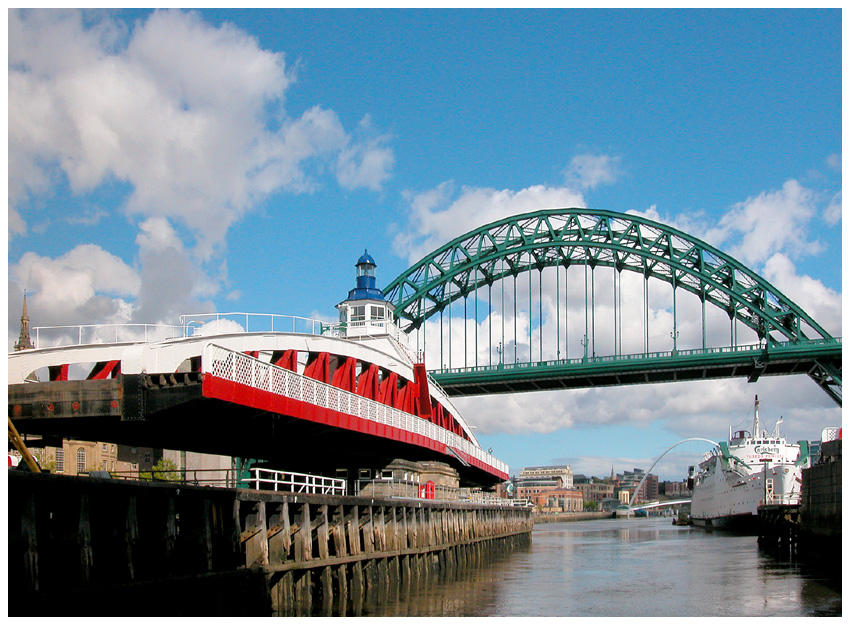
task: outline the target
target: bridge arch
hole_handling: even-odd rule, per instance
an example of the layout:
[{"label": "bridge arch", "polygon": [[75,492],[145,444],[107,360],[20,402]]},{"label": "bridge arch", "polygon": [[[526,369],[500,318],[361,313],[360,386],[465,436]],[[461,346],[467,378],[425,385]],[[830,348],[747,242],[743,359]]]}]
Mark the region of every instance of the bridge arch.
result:
[{"label": "bridge arch", "polygon": [[[664,356],[680,360],[684,350],[678,350],[679,324],[677,294],[681,289],[697,297],[701,310],[702,344],[702,361],[688,368],[704,372],[699,377],[747,376],[752,382],[761,375],[807,373],[840,405],[841,385],[840,339],[833,338],[818,322],[764,278],[728,254],[683,231],[640,216],[582,208],[544,209],[502,219],[482,226],[443,245],[398,276],[384,290],[386,298],[394,305],[397,324],[407,333],[417,333],[417,348],[426,321],[438,314],[443,335],[443,312],[448,313],[448,365],[443,364],[443,337],[440,337],[440,372],[459,372],[470,380],[473,368],[483,373],[478,364],[478,330],[475,326],[474,367],[467,365],[466,322],[473,318],[479,323],[478,305],[481,300],[493,324],[492,286],[502,281],[502,342],[497,343],[490,328],[488,366],[493,367],[493,350],[498,351],[498,368],[509,368],[503,359],[508,343],[503,321],[511,316],[505,308],[505,282],[512,279],[514,292],[513,365],[569,364],[569,339],[565,340],[567,359],[560,354],[561,321],[555,312],[558,339],[544,341],[543,289],[544,269],[555,272],[555,288],[560,288],[559,272],[564,274],[564,294],[571,268],[584,268],[585,328],[582,342],[585,363],[597,358],[596,347],[594,271],[601,266],[613,274],[613,357],[623,357],[623,306],[616,301],[623,293],[623,271],[643,278],[644,347],[636,356]],[[668,283],[672,288],[672,351],[650,353],[649,281]],[[720,346],[731,351],[750,350],[751,354],[739,355],[735,365],[723,371],[705,360],[714,357],[707,342],[707,308],[729,317],[729,343]],[[527,273],[528,291],[527,331],[522,341],[525,363],[518,362],[517,301],[517,277]],[[453,303],[463,304],[463,370],[453,368],[452,325]],[[785,357],[785,367],[767,366],[770,350],[787,352],[792,349],[806,353]],[[665,379],[651,379],[650,367],[644,367],[631,383],[687,379],[671,372]],[[511,391],[477,383],[460,394]],[[532,305],[532,274],[538,271],[539,304]],[[751,329],[753,339],[738,340],[738,325]],[[585,385],[625,383],[611,376],[590,382]],[[536,314],[539,339],[534,341],[531,328]],[[471,295],[476,310],[471,318],[466,310]],[[557,360],[544,359],[544,344]],[[437,382],[451,386],[455,383],[444,377]],[[545,387],[530,383],[524,391]],[[532,341],[537,342],[538,354],[532,354]]]},{"label": "bridge arch", "polygon": [[425,257],[394,280],[384,289],[387,299],[395,305],[395,314],[407,331],[411,331],[454,301],[506,277],[546,267],[580,265],[612,267],[619,272],[630,271],[670,283],[674,288],[683,288],[738,319],[756,332],[760,338],[771,341],[832,337],[819,324],[775,287],[736,259],[701,240],[673,227],[638,216],[601,210],[568,208],[546,209],[502,219],[480,227],[451,241]]},{"label": "bridge arch", "polygon": [[633,507],[637,496],[647,478],[651,473],[654,468],[661,460],[668,453],[678,446],[688,442],[700,441],[708,443],[717,447],[718,443],[709,439],[698,437],[693,437],[679,441],[665,450],[653,463],[647,470],[631,497],[629,503],[629,507]]}]

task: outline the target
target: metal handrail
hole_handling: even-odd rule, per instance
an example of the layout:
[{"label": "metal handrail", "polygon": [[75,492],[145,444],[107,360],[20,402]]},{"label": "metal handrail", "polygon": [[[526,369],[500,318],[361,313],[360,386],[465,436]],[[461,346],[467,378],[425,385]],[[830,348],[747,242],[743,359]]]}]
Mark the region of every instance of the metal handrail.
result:
[{"label": "metal handrail", "polygon": [[[76,331],[77,337],[77,342],[70,345],[128,343],[159,341],[186,337],[186,327],[160,324],[88,324],[86,325],[49,326],[39,326],[31,328],[35,335],[35,345],[39,346],[41,342],[41,332],[53,330]],[[119,340],[119,332],[122,330],[133,332],[141,332],[142,336],[134,336],[124,340]],[[102,330],[114,330],[114,340],[110,340],[97,334]],[[88,331],[87,337],[93,335],[97,340],[92,340],[87,343],[83,342],[84,331]],[[68,335],[60,335],[58,343],[46,347],[68,346],[60,341]],[[150,334],[165,331],[166,336],[151,337]]]},{"label": "metal handrail", "polygon": [[[254,490],[268,490],[297,493],[340,495],[345,495],[346,483],[344,479],[332,478],[323,476],[261,468],[252,468],[251,472],[254,476],[244,481],[253,484]],[[271,485],[272,488],[261,488],[261,485]]]},{"label": "metal handrail", "polygon": [[[36,326],[30,330],[35,333],[35,347],[41,346],[41,332],[52,331],[61,332],[55,343],[44,347],[78,346],[96,344],[139,343],[148,343],[197,336],[202,326],[198,325],[201,319],[208,318],[207,324],[212,321],[231,320],[235,317],[244,317],[244,326],[243,333],[249,333],[249,319],[265,318],[269,320],[268,329],[250,331],[292,332],[302,334],[321,335],[328,325],[320,320],[297,316],[266,313],[235,313],[206,313],[183,315],[179,317],[180,325],[156,324],[95,324],[52,326]],[[114,334],[109,337],[104,336],[104,330]],[[274,328],[277,320],[278,329]]]},{"label": "metal handrail", "polygon": [[[447,373],[484,372],[502,370],[531,368],[541,366],[574,365],[615,362],[650,359],[665,358],[677,356],[690,356],[710,354],[753,352],[764,352],[766,347],[762,344],[746,344],[748,345],[727,346],[704,348],[684,349],[620,355],[592,356],[564,359],[511,363],[504,363],[466,367],[444,368],[433,372],[440,374]],[[769,346],[767,351],[772,352],[777,350],[790,349],[798,346],[842,344],[841,337],[826,338],[780,342]]]}]

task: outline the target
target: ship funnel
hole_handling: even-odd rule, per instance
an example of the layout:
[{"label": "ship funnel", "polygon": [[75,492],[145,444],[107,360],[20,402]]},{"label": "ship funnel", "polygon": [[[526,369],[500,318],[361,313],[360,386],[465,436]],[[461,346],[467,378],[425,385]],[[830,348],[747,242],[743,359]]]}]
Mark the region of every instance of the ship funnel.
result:
[{"label": "ship funnel", "polygon": [[759,404],[758,395],[755,396],[754,411],[753,436],[758,438],[761,437],[760,424],[758,410]]}]

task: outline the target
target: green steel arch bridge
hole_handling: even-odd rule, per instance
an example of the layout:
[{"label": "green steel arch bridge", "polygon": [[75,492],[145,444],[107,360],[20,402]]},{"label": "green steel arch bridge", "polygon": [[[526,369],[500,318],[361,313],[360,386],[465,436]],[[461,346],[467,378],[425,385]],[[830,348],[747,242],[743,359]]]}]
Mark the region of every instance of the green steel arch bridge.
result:
[{"label": "green steel arch bridge", "polygon": [[384,289],[385,297],[394,304],[397,322],[421,351],[428,347],[430,373],[448,394],[456,396],[693,380],[743,376],[752,382],[765,375],[806,374],[841,406],[841,337],[833,337],[808,314],[766,280],[728,254],[678,229],[639,216],[580,208],[540,210],[489,223],[447,243],[401,274]]}]

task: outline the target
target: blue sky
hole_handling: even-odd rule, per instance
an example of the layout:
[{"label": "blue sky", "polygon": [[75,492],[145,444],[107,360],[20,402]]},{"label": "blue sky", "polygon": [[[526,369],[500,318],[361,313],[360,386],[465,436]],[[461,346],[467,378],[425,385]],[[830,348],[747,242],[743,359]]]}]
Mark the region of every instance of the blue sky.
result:
[{"label": "blue sky", "polygon": [[[703,237],[765,276],[837,336],[841,336],[841,15],[839,10],[658,10],[464,11],[220,10],[212,11],[56,11],[9,13],[9,345],[17,338],[22,292],[27,288],[32,325],[120,322],[174,323],[181,313],[240,310],[329,318],[352,284],[354,262],[366,247],[378,263],[378,283],[383,286],[433,248],[492,219],[539,208],[577,205],[646,215]],[[814,438],[841,413],[807,377],[743,380],[464,400],[458,403],[485,445],[517,471],[524,465],[570,462],[577,472],[600,473],[637,467],[687,435],[719,438],[749,412],[753,394],[759,393],[769,422],[783,414],[789,439]]]}]

